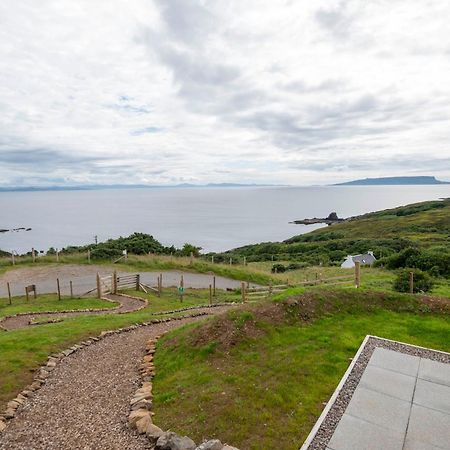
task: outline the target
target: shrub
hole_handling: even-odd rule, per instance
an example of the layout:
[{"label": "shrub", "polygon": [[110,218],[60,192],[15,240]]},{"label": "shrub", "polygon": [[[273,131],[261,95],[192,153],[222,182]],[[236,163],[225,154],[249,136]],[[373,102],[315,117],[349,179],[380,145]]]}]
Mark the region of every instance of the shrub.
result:
[{"label": "shrub", "polygon": [[394,283],[394,289],[399,292],[410,292],[410,288],[409,283],[410,272],[414,273],[414,286],[413,293],[424,292],[428,292],[432,290],[433,286],[433,279],[426,273],[420,270],[416,269],[406,269],[399,271],[397,277]]},{"label": "shrub", "polygon": [[286,271],[286,267],[282,264],[274,264],[272,267],[271,272],[274,273],[282,273]]}]

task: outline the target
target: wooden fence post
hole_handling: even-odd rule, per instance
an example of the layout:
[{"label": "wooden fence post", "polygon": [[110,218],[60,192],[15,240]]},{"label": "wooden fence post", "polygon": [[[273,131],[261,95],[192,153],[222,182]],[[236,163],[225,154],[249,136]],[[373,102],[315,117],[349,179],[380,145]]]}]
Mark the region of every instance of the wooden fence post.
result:
[{"label": "wooden fence post", "polygon": [[232,266],[232,262],[233,260],[234,259],[230,258],[229,263],[230,266]]},{"label": "wooden fence post", "polygon": [[73,284],[72,280],[69,281],[70,291],[70,298],[73,298]]},{"label": "wooden fence post", "polygon": [[11,306],[12,302],[11,291],[10,287],[10,283],[8,281],[7,283],[7,287],[8,293],[9,303]]},{"label": "wooden fence post", "polygon": [[137,274],[136,277],[136,291],[139,291],[140,289],[140,274]]},{"label": "wooden fence post", "polygon": [[194,264],[193,263],[193,261],[194,255],[193,257],[193,252],[190,252],[190,265]]},{"label": "wooden fence post", "polygon": [[183,275],[181,275],[180,284],[180,289],[181,287],[180,294],[180,301],[183,302],[184,288],[184,282]]},{"label": "wooden fence post", "polygon": [[56,250],[56,262],[59,262],[59,252],[60,251]]},{"label": "wooden fence post", "polygon": [[91,254],[89,248],[87,251],[87,255],[88,263],[92,262],[91,261]]},{"label": "wooden fence post", "polygon": [[164,274],[160,273],[159,280],[159,296],[163,295],[162,294],[163,282],[163,275]]},{"label": "wooden fence post", "polygon": [[216,297],[216,277],[214,274],[213,279],[213,296]]},{"label": "wooden fence post", "polygon": [[210,283],[209,288],[209,304],[211,307],[212,303],[212,286]]},{"label": "wooden fence post", "polygon": [[246,256],[243,257],[243,263],[245,267],[247,264],[246,260]]},{"label": "wooden fence post", "polygon": [[414,272],[409,272],[409,290],[410,294],[413,294],[414,292]]},{"label": "wooden fence post", "polygon": [[12,265],[15,265],[15,258],[14,251],[11,252],[12,261]]},{"label": "wooden fence post", "polygon": [[245,283],[243,282],[241,282],[241,291],[242,303],[245,303],[246,299],[246,292]]},{"label": "wooden fence post", "polygon": [[359,262],[355,262],[355,286],[356,288],[360,288],[361,276],[361,263]]},{"label": "wooden fence post", "polygon": [[211,256],[211,263],[214,264],[214,256]]},{"label": "wooden fence post", "polygon": [[29,293],[27,288],[25,288],[26,294],[26,299],[28,303],[29,300]]},{"label": "wooden fence post", "polygon": [[57,288],[58,300],[61,300],[61,298],[60,283],[59,278],[57,278]]},{"label": "wooden fence post", "polygon": [[97,283],[97,297],[100,298],[102,297],[102,293],[101,282],[99,273],[97,273],[96,281]]},{"label": "wooden fence post", "polygon": [[117,278],[117,272],[116,269],[113,273],[112,288],[112,292],[113,294],[117,294],[118,290]]},{"label": "wooden fence post", "polygon": [[36,260],[36,257],[35,250],[36,249],[32,248],[32,258],[33,264]]}]

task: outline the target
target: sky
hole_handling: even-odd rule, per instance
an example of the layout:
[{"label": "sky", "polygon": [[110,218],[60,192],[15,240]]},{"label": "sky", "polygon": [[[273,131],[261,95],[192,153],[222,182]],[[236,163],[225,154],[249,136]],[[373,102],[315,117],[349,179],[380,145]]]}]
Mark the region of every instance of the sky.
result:
[{"label": "sky", "polygon": [[32,186],[94,184],[262,183],[300,185],[325,184],[367,177],[411,175],[432,175],[450,181],[450,2],[437,0],[133,0],[1,0],[0,11],[0,186]]}]

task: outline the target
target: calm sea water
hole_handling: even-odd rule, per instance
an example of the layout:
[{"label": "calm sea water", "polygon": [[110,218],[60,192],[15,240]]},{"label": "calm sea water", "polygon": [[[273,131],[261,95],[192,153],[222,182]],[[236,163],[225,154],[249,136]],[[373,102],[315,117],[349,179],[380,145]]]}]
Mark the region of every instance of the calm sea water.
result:
[{"label": "calm sea water", "polygon": [[22,253],[34,248],[44,251],[51,246],[59,248],[93,242],[95,234],[101,240],[127,235],[137,231],[151,234],[166,245],[182,246],[186,242],[200,246],[206,251],[222,251],[246,244],[287,239],[294,235],[304,233],[319,227],[288,224],[292,220],[310,217],[324,217],[335,210],[341,218],[420,201],[450,197],[450,185],[431,186],[309,187],[281,188],[276,187],[258,188],[169,188],[89,191],[35,192],[16,192],[0,193],[0,228],[31,227],[32,231],[0,234],[0,249]]}]

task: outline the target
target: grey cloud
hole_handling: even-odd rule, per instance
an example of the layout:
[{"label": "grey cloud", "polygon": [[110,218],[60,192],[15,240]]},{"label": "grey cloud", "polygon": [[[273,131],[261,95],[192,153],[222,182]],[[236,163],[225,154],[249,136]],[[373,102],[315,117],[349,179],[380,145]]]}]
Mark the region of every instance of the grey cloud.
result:
[{"label": "grey cloud", "polygon": [[70,166],[75,164],[91,163],[110,159],[106,157],[81,155],[77,155],[73,153],[48,149],[32,148],[33,149],[17,150],[0,150],[0,163],[18,166],[34,166],[39,170],[47,170],[49,166],[55,167],[57,166],[66,165]]},{"label": "grey cloud", "polygon": [[158,8],[163,20],[166,24],[168,33],[175,39],[181,41],[191,43],[193,42],[200,43],[204,40],[206,34],[214,31],[216,22],[215,18],[207,9],[203,3],[197,0],[154,0]]},{"label": "grey cloud", "polygon": [[353,17],[350,16],[347,10],[347,4],[345,0],[340,2],[337,6],[326,8],[322,8],[316,11],[315,16],[317,23],[335,36],[341,39],[347,39],[350,35],[350,27],[353,21]]}]

